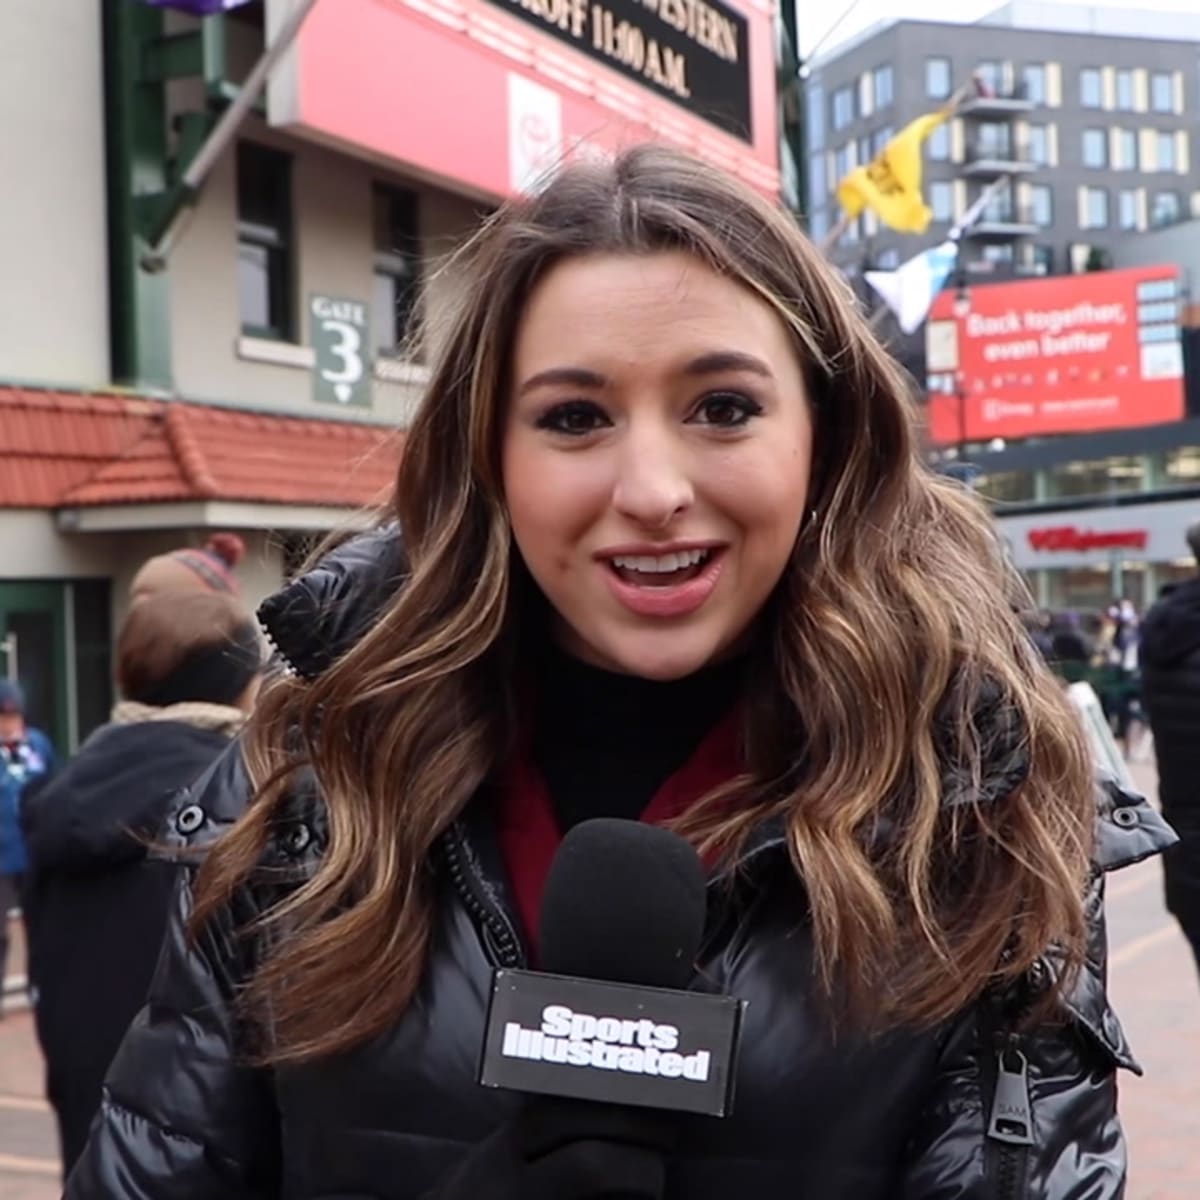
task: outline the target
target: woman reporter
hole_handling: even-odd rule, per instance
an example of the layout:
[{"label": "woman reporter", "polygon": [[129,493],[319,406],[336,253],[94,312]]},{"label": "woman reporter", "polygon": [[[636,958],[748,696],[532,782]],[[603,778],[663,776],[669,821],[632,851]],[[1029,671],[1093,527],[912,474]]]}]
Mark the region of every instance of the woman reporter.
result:
[{"label": "woman reporter", "polygon": [[[1103,990],[1102,873],[1172,840],[1148,805],[1111,787],[1096,794],[1080,724],[1013,616],[1014,583],[978,501],[920,466],[905,381],[858,317],[846,288],[787,218],[733,180],[675,152],[643,146],[609,164],[568,167],[538,195],[502,209],[466,252],[468,281],[407,444],[392,509],[374,535],[351,542],[266,604],[261,614],[290,671],[268,684],[245,741],[191,796],[179,840],[210,849],[193,891],[185,888],[151,998],[112,1067],[104,1111],[66,1196],[186,1198],[206,1196],[604,1196],[604,1154],[552,1191],[553,1164],[522,1151],[517,1098],[474,1084],[491,968],[530,961],[531,924],[556,838],[588,816],[622,816],[670,824],[691,839],[712,869],[712,913],[696,979],[747,1001],[732,1117],[680,1118],[663,1156],[666,1197],[1119,1197],[1126,1169],[1113,1074],[1134,1064]],[[1017,1145],[996,1099],[1015,1086],[1029,1106]],[[655,1140],[633,1125],[609,1142]]]}]

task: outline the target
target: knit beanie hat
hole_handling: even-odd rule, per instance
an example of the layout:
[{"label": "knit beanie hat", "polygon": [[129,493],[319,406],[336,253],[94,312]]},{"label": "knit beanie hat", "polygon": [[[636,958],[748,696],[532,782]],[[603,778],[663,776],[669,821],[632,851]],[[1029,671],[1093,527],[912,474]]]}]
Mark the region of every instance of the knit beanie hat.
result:
[{"label": "knit beanie hat", "polygon": [[135,601],[162,592],[185,590],[213,591],[237,596],[241,590],[233,571],[245,555],[245,543],[234,533],[218,533],[211,536],[202,548],[184,548],[151,558],[137,571],[130,589],[131,598]]},{"label": "knit beanie hat", "polygon": [[0,678],[0,713],[24,715],[25,709],[25,699],[23,691],[18,684],[7,679]]}]

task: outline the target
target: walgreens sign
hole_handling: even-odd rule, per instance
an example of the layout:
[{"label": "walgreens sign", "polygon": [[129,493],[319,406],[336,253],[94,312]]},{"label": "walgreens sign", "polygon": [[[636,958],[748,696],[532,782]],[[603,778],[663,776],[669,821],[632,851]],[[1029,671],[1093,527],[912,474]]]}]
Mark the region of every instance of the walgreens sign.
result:
[{"label": "walgreens sign", "polygon": [[1108,565],[1114,560],[1166,563],[1192,559],[1186,537],[1188,528],[1200,518],[1200,500],[1186,499],[1073,511],[1037,512],[998,517],[996,523],[1015,565],[1022,569],[1094,567]]},{"label": "walgreens sign", "polygon": [[930,439],[936,445],[1047,434],[1123,428],[1168,422],[1184,416],[1183,362],[1179,331],[1180,285],[1177,267],[1164,266],[1074,275],[1035,281],[971,287],[967,312],[956,316],[954,290],[942,292],[935,302],[926,328]]},{"label": "walgreens sign", "polygon": [[1142,529],[1099,531],[1079,528],[1073,524],[1048,528],[1030,529],[1027,533],[1028,544],[1036,552],[1083,552],[1100,549],[1117,549],[1146,550],[1149,540],[1149,531]]}]

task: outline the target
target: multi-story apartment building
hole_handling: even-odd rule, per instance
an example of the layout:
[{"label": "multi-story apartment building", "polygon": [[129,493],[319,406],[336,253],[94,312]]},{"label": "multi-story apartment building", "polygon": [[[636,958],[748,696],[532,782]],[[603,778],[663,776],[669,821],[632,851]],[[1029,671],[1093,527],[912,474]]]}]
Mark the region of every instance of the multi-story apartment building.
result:
[{"label": "multi-story apartment building", "polygon": [[868,265],[888,267],[943,237],[987,184],[1003,175],[1012,178],[966,235],[962,262],[987,275],[1065,273],[1108,263],[1112,244],[1126,235],[1200,215],[1200,169],[1195,141],[1200,100],[1200,15],[1077,8],[1017,0],[975,23],[960,25],[902,20],[868,32],[812,66],[808,87],[809,221],[817,240],[837,221],[835,185],[851,168],[870,159],[905,122],[946,102],[956,88],[977,78],[980,92],[926,142],[924,190],[934,221],[925,237],[894,234],[866,213],[851,225],[832,253],[852,273]]},{"label": "multi-story apartment building", "polygon": [[[1171,264],[1181,269],[1184,364],[1188,365],[1183,419],[1068,435],[1017,436],[950,447],[949,455],[967,454],[978,488],[994,503],[1000,531],[1042,606],[1100,608],[1118,593],[1144,605],[1165,585],[1194,573],[1181,531],[1200,516],[1200,262],[1197,257],[1200,204],[1200,10],[1195,14],[1076,7],[1017,0],[970,25],[900,21],[873,28],[814,64],[809,77],[807,126],[809,216],[812,233],[821,240],[837,221],[836,181],[873,156],[904,123],[945,103],[958,87],[978,79],[978,93],[925,144],[923,190],[934,219],[924,236],[895,234],[864,213],[828,251],[851,278],[870,266],[888,268],[941,240],[993,179],[1010,179],[961,242],[959,288],[968,313],[975,286],[1020,275],[1064,274],[1108,266]],[[924,332],[906,339],[888,322],[883,335],[917,380],[926,379]]]},{"label": "multi-story apartment building", "polygon": [[[628,5],[616,32],[608,1],[581,0],[571,22],[513,0],[323,0],[304,10],[298,0],[251,0],[205,18],[132,0],[3,0],[0,19],[6,70],[0,74],[0,160],[10,167],[0,203],[0,676],[19,674],[36,720],[69,749],[106,715],[111,694],[110,644],[138,564],[153,553],[202,542],[215,530],[237,530],[248,548],[239,573],[250,605],[277,586],[317,535],[359,522],[365,507],[384,498],[398,466],[403,433],[429,373],[428,354],[408,337],[416,318],[441,314],[457,286],[443,264],[488,212],[561,160],[664,139],[734,171],[771,198],[779,197],[774,13],[756,0],[705,0],[706,22],[723,40],[681,32],[656,10]],[[270,44],[301,10],[310,14],[259,98],[193,194],[184,175]],[[165,255],[157,236],[189,202],[191,216]],[[653,70],[627,50],[654,45]]]}]

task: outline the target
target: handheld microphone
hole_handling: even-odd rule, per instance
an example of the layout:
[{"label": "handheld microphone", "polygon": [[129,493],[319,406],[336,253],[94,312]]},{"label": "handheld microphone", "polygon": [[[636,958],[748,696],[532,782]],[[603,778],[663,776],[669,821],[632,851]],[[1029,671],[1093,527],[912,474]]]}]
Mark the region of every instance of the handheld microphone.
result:
[{"label": "handheld microphone", "polygon": [[743,1004],[732,997],[687,991],[706,923],[705,871],[690,844],[671,832],[633,820],[597,819],[578,824],[564,838],[547,877],[541,913],[541,971],[497,970],[494,975],[479,1081],[483,1085],[597,1103],[588,1107],[602,1123],[604,1106],[625,1106],[724,1116],[731,1110],[736,1046]]}]

